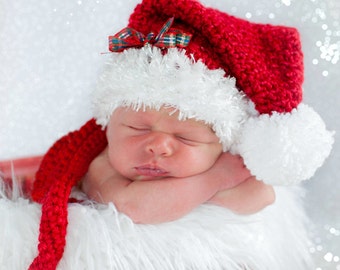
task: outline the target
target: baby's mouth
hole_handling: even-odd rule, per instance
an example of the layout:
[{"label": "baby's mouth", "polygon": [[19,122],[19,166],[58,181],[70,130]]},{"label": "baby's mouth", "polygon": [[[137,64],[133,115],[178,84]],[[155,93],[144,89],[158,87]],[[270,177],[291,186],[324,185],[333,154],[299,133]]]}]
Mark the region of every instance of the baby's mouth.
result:
[{"label": "baby's mouth", "polygon": [[168,171],[164,170],[164,169],[157,166],[147,165],[142,165],[144,166],[139,166],[134,168],[136,172],[140,175],[144,176],[159,177],[164,176],[168,174]]}]

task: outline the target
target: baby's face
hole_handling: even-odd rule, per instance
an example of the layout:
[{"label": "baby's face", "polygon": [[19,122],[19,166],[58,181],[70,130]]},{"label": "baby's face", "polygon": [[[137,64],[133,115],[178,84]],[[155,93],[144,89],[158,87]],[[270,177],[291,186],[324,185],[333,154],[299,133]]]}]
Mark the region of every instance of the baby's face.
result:
[{"label": "baby's face", "polygon": [[131,109],[125,108],[118,108],[112,115],[107,128],[108,148],[108,153],[111,164],[120,174],[132,180],[149,180],[160,179],[170,177],[186,177],[204,172],[212,166],[222,152],[222,148],[218,138],[208,125],[201,122],[196,121],[192,119],[183,121],[178,120],[178,112],[168,115],[172,110],[168,108],[161,108],[159,111],[151,109],[137,112]]}]

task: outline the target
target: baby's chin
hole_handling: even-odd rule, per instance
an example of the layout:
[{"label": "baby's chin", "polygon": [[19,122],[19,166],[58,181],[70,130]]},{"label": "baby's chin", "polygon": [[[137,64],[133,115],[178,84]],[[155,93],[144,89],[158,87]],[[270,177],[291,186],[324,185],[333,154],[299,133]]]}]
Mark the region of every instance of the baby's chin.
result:
[{"label": "baby's chin", "polygon": [[150,181],[159,180],[163,180],[171,178],[172,177],[166,176],[151,176],[139,175],[135,175],[137,176],[128,177],[126,177],[132,181]]}]

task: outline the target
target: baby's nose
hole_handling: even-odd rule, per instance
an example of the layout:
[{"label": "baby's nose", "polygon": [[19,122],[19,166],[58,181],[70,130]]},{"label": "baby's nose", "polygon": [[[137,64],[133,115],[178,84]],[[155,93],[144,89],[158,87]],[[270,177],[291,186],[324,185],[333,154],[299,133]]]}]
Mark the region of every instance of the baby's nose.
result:
[{"label": "baby's nose", "polygon": [[150,140],[147,145],[146,150],[146,151],[155,155],[160,156],[166,157],[170,156],[174,153],[176,146],[176,141],[174,137],[170,134],[159,132],[154,132],[154,133],[149,136],[151,136]]}]

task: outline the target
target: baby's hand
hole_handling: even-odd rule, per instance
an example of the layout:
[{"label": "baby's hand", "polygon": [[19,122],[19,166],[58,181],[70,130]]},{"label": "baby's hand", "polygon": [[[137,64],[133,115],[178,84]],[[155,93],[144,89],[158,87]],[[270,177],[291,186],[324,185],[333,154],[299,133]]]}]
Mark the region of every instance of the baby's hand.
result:
[{"label": "baby's hand", "polygon": [[270,186],[265,184],[261,181],[256,180],[256,178],[250,174],[250,171],[245,166],[242,158],[237,155],[232,155],[229,153],[223,153],[211,169],[209,173],[213,174],[221,180],[221,188],[208,202],[225,207],[239,214],[251,214],[261,210],[275,201],[275,194],[274,189]]},{"label": "baby's hand", "polygon": [[262,182],[255,179],[255,177],[251,177],[241,183],[237,186],[233,188],[220,191],[215,194],[209,201],[209,202],[229,209],[234,212],[242,215],[255,213],[261,210],[267,206],[274,203],[275,199],[275,192],[272,186],[267,185]]},{"label": "baby's hand", "polygon": [[220,190],[223,190],[235,187],[236,186],[250,177],[251,177],[250,171],[246,167],[241,156],[237,155],[233,155],[227,152],[221,154],[221,155],[213,166],[206,172],[208,181],[213,178],[214,179],[219,179],[221,184]]}]

